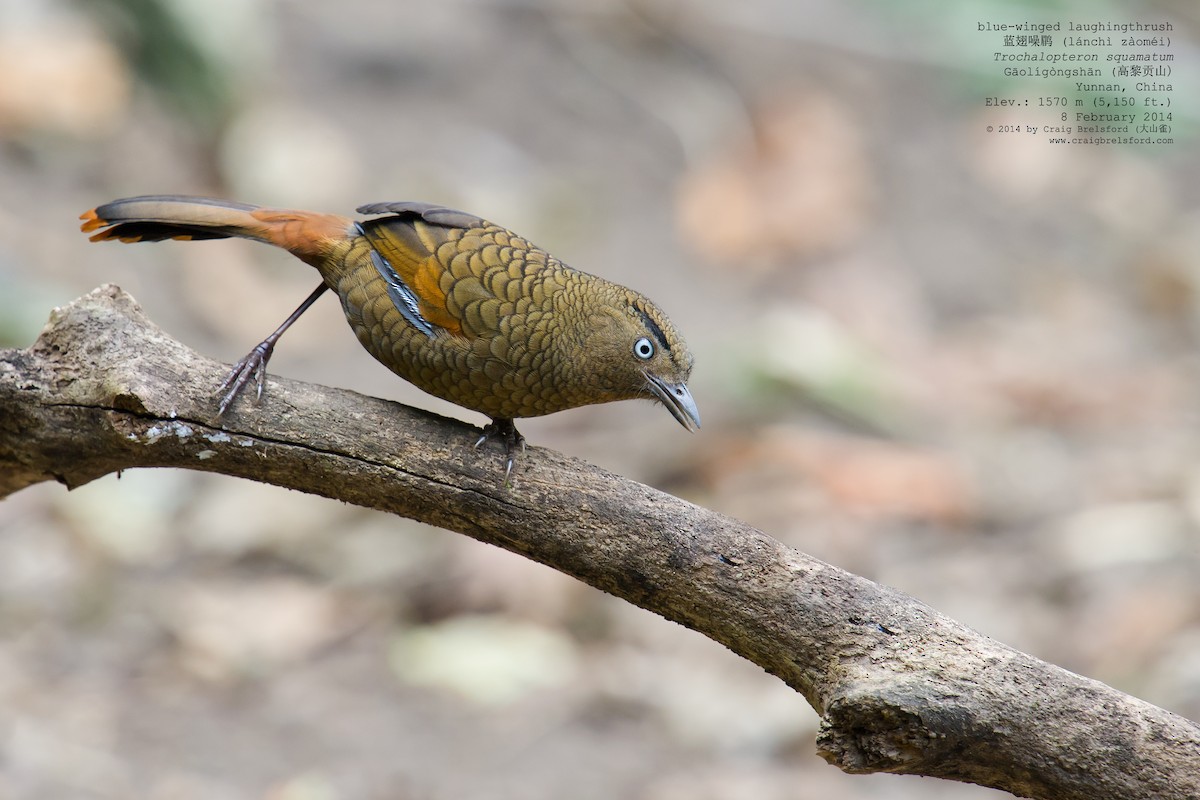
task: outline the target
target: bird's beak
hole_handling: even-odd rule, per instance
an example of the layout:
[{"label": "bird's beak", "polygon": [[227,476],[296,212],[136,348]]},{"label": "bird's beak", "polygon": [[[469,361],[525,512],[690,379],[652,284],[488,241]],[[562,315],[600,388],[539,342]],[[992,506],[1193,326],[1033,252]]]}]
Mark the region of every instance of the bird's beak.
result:
[{"label": "bird's beak", "polygon": [[694,400],[686,384],[682,383],[672,384],[653,374],[646,373],[647,386],[654,395],[658,398],[678,422],[688,430],[694,432],[700,428],[700,416]]}]

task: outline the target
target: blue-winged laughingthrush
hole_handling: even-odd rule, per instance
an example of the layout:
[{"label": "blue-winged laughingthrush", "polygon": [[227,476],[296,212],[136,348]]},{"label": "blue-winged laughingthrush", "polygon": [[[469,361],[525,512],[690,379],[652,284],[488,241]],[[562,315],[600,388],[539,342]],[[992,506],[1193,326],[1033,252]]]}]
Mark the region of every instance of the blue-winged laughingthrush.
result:
[{"label": "blue-winged laughingthrush", "polygon": [[356,209],[366,220],[313,212],[275,209],[215,199],[174,196],[146,196],[115,200],[82,214],[82,228],[94,241],[115,239],[126,242],[241,237],[279,246],[319,270],[322,282],[286,321],[237,364],[221,388],[220,413],[224,413],[244,386],[255,378],[261,397],[267,363],[280,336],[327,288],[337,293],[350,326],[368,352],[392,371],[429,393],[492,418],[478,444],[490,436],[499,436],[507,447],[506,477],[524,440],[513,424],[513,419],[543,415],[583,405],[638,398],[658,399],[688,431],[700,428],[698,409],[686,385],[694,362],[685,342],[659,307],[635,291],[572,268],[503,227],[463,212],[416,202],[375,203]]}]

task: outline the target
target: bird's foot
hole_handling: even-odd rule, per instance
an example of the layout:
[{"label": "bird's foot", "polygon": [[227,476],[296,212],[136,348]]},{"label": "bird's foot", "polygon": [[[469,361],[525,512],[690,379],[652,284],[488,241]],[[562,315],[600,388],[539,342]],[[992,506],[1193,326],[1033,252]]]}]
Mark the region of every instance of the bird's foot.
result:
[{"label": "bird's foot", "polygon": [[506,455],[505,486],[510,486],[510,478],[516,461],[517,451],[524,452],[526,443],[525,439],[517,430],[511,419],[495,419],[483,428],[483,433],[475,444],[475,448],[479,448],[484,442],[494,437],[502,440],[505,446]]},{"label": "bird's foot", "polygon": [[266,367],[273,353],[274,341],[268,339],[260,343],[249,353],[236,363],[219,388],[221,399],[218,411],[218,417],[223,415],[246,386],[253,379],[257,385],[256,402],[260,401],[265,387]]}]

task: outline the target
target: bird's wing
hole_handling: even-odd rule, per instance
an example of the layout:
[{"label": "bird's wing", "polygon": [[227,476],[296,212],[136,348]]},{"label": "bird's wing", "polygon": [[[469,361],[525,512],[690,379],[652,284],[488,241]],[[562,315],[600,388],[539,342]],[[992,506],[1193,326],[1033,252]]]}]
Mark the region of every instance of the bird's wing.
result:
[{"label": "bird's wing", "polygon": [[[359,207],[359,213],[387,215],[358,223],[369,243],[384,263],[375,262],[387,281],[389,269],[402,286],[388,289],[397,307],[411,323],[421,329],[421,322],[470,339],[497,334],[503,318],[525,313],[530,303],[545,296],[538,276],[552,260],[547,254],[503,228],[466,213],[421,203],[378,203]],[[406,301],[416,304],[405,308]]]}]

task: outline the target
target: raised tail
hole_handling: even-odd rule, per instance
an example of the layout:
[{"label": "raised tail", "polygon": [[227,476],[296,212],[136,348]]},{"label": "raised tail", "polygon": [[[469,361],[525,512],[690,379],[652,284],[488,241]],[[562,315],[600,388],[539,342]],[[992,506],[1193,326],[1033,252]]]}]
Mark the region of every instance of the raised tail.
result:
[{"label": "raised tail", "polygon": [[343,242],[355,233],[352,220],[340,216],[313,212],[272,209],[220,199],[169,195],[151,195],[121,199],[99,206],[81,215],[81,231],[91,234],[90,241],[118,240],[124,242],[159,241],[168,239],[193,240],[235,237],[251,239],[283,248],[316,267],[338,242]]}]

